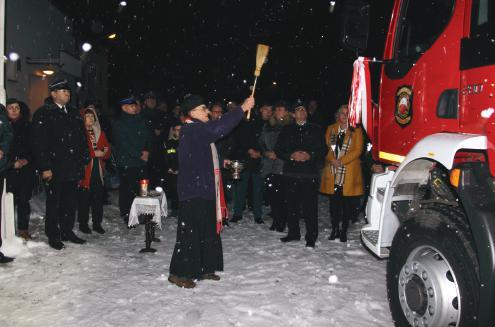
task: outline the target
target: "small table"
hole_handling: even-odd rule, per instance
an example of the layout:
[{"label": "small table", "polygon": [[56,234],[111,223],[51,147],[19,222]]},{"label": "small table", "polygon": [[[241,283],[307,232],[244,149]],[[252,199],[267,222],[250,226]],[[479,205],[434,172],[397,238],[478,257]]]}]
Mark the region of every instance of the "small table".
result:
[{"label": "small table", "polygon": [[156,249],[151,248],[151,242],[160,242],[160,239],[155,237],[155,226],[161,229],[161,217],[167,217],[167,202],[165,192],[150,192],[149,196],[144,197],[140,196],[135,197],[130,210],[128,227],[134,227],[140,224],[140,217],[145,225],[145,248],[140,250],[141,253],[148,252],[156,252]]}]

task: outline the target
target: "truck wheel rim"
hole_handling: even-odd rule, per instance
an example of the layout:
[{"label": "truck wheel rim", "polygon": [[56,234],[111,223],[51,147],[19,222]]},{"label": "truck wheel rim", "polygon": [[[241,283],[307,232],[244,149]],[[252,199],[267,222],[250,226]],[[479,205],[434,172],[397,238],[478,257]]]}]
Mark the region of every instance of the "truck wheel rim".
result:
[{"label": "truck wheel rim", "polygon": [[399,274],[398,285],[399,299],[404,315],[412,327],[425,327],[444,326],[453,327],[459,325],[461,309],[460,296],[457,280],[453,270],[443,254],[435,248],[431,246],[422,246],[413,250],[408,257]]}]

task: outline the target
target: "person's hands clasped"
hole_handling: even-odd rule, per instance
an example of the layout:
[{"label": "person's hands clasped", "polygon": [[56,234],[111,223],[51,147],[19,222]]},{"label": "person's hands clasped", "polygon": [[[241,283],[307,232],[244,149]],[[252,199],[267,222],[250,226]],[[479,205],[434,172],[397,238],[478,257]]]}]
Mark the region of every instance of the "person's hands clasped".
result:
[{"label": "person's hands clasped", "polygon": [[300,162],[304,162],[309,160],[310,158],[310,154],[304,151],[297,151],[293,153],[292,152],[291,159],[292,160]]},{"label": "person's hands clasped", "polygon": [[334,168],[338,168],[342,166],[342,162],[340,160],[336,159],[335,159],[333,160],[332,160],[331,164]]},{"label": "person's hands clasped", "polygon": [[148,162],[149,156],[149,151],[143,151],[142,150],[140,159],[146,162]]},{"label": "person's hands clasped", "polygon": [[20,169],[28,164],[28,160],[26,159],[19,159],[14,162],[14,169]]},{"label": "person's hands clasped", "polygon": [[257,159],[261,157],[261,153],[258,151],[253,149],[249,149],[248,151],[248,155],[253,159]]},{"label": "person's hands clasped", "polygon": [[53,178],[53,174],[51,170],[47,170],[42,172],[42,178],[43,180],[48,182]]}]

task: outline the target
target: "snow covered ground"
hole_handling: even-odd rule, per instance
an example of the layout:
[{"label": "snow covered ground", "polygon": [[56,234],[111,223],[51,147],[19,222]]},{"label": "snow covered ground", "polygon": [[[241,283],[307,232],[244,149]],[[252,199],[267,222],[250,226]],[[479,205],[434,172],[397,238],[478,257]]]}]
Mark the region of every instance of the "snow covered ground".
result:
[{"label": "snow covered ground", "polygon": [[222,234],[225,266],[221,281],[201,281],[194,290],[180,289],[167,281],[169,263],[175,240],[176,218],[163,219],[163,230],[156,232],[163,242],[151,245],[158,250],[155,254],[141,254],[137,252],[144,246],[144,226],[128,230],[118,218],[118,208],[114,205],[105,207],[104,229],[108,232],[104,235],[93,234],[85,237],[89,242],[84,245],[66,244],[66,249],[59,252],[48,248],[43,230],[43,220],[38,217],[43,211],[42,201],[36,198],[33,202],[34,212],[31,225],[36,241],[28,243],[28,251],[13,263],[0,267],[0,327],[47,326],[237,326],[321,326],[380,327],[393,326],[386,298],[385,281],[385,261],[377,260],[363,248],[358,239],[359,226],[353,226],[348,244],[326,240],[329,235],[327,201],[323,196],[320,200],[320,236],[315,249],[306,249],[304,241],[283,244],[278,240],[285,234],[269,231],[269,219],[266,225],[256,225],[248,213],[242,221],[226,228]]}]

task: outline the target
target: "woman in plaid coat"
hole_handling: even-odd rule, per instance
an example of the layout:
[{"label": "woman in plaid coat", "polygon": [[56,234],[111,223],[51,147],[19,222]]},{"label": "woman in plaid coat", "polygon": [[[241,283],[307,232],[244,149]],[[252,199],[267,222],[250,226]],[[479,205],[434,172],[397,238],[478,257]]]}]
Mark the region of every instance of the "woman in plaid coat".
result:
[{"label": "woman in plaid coat", "polygon": [[325,163],[322,174],[320,192],[329,195],[330,199],[330,210],[332,230],[329,239],[332,240],[339,237],[341,242],[347,242],[347,229],[349,224],[349,220],[355,220],[358,213],[360,198],[363,194],[363,181],[360,157],[363,149],[363,133],[361,128],[353,128],[349,126],[347,121],[348,111],[347,106],[341,106],[336,114],[336,123],[328,127],[325,136],[326,143],[329,149],[328,153],[325,159]]}]

